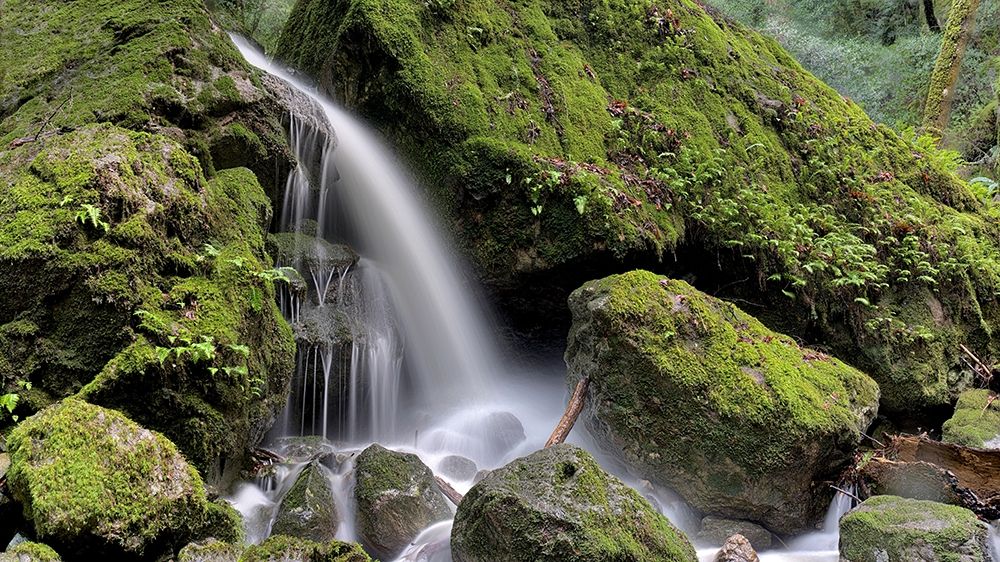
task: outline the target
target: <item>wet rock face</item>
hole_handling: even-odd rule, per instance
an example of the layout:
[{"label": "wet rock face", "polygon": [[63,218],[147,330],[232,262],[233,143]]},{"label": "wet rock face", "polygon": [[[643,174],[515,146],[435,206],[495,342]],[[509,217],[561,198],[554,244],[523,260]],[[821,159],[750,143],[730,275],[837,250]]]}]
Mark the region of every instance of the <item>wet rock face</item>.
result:
[{"label": "wet rock face", "polygon": [[574,446],[563,444],[539,451],[493,471],[467,493],[458,508],[451,537],[452,556],[456,562],[535,562],[541,560],[567,562],[605,562],[609,560],[629,560],[635,562],[695,562],[695,552],[686,538],[636,492],[602,470],[587,452]]},{"label": "wet rock face", "polygon": [[333,540],[336,536],[339,520],[328,470],[317,461],[313,461],[304,468],[293,485],[281,500],[277,515],[270,533],[296,537],[321,542]]},{"label": "wet rock face", "polygon": [[392,559],[422,531],[432,523],[450,518],[452,513],[443,495],[435,482],[433,473],[419,459],[416,455],[392,451],[376,444],[367,448],[358,456],[355,467],[356,480],[355,497],[357,504],[358,531],[364,544],[377,556],[386,559]]},{"label": "wet rock face", "polygon": [[119,413],[73,399],[68,399],[25,420],[11,433],[8,441],[12,463],[7,477],[11,492],[23,506],[26,517],[32,524],[37,537],[67,553],[84,553],[129,559],[140,558],[153,559],[190,541],[212,536],[227,540],[242,540],[240,517],[230,506],[208,502],[202,480],[171,443],[161,435],[142,428]]},{"label": "wet rock face", "polygon": [[889,562],[918,560],[929,562],[987,562],[991,560],[987,543],[988,529],[972,512],[960,507],[921,500],[906,499],[893,496],[873,496],[844,516],[840,522],[840,553],[842,562]]},{"label": "wet rock face", "polygon": [[471,480],[478,474],[478,468],[475,462],[465,457],[455,455],[451,455],[442,459],[438,465],[438,471],[441,476],[460,481]]},{"label": "wet rock face", "polygon": [[571,387],[584,375],[591,379],[582,420],[609,450],[619,451],[647,479],[674,489],[699,511],[724,517],[755,521],[780,534],[806,530],[821,518],[833,494],[822,481],[835,477],[851,458],[862,433],[877,411],[879,392],[875,382],[862,373],[829,356],[797,345],[792,339],[772,331],[731,304],[705,295],[683,282],[637,271],[588,283],[572,294],[569,303],[574,316],[566,356]]}]

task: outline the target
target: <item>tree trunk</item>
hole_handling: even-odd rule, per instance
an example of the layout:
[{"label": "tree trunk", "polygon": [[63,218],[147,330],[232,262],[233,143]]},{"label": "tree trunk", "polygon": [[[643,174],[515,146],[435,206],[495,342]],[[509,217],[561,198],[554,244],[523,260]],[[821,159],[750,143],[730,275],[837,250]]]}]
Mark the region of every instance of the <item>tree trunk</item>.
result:
[{"label": "tree trunk", "polygon": [[937,19],[935,11],[934,0],[924,0],[923,3],[925,16],[929,30],[938,34],[941,30],[940,24]]},{"label": "tree trunk", "polygon": [[948,18],[942,37],[940,53],[931,76],[929,91],[925,108],[924,125],[943,131],[948,125],[955,96],[955,89],[967,44],[973,31],[980,0],[954,0]]}]

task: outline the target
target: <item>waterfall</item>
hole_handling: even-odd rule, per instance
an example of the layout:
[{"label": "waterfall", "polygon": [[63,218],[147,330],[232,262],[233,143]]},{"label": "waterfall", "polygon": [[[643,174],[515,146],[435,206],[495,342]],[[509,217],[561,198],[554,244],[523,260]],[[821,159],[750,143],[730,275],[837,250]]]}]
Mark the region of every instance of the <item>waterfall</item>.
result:
[{"label": "waterfall", "polygon": [[[298,364],[290,410],[278,432],[320,435],[357,442],[368,440],[395,441],[412,438],[417,415],[424,423],[489,396],[492,376],[499,362],[489,330],[480,319],[479,306],[455,265],[455,261],[416,195],[415,185],[377,136],[354,118],[269,61],[243,39],[233,38],[249,63],[287,82],[292,88],[308,96],[336,134],[336,140],[316,129],[307,117],[292,114],[288,133],[299,166],[288,176],[278,230],[303,235],[295,240],[295,254],[308,256],[297,263],[278,263],[298,270],[305,292],[282,288],[279,302],[285,315],[300,333]],[[364,257],[357,265],[328,259],[336,242],[346,242]],[[330,338],[309,339],[325,329]],[[412,411],[415,419],[399,419]],[[409,436],[396,432],[405,426]],[[342,432],[331,434],[334,425]]]}]

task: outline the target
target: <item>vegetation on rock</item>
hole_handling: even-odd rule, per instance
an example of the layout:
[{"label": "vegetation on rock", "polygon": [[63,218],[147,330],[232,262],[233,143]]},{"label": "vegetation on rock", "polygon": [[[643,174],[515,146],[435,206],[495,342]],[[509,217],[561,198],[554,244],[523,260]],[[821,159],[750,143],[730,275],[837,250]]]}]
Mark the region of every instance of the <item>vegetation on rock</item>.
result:
[{"label": "vegetation on rock", "polygon": [[375,555],[388,559],[393,558],[421,532],[432,523],[450,518],[452,513],[434,478],[433,473],[414,454],[395,452],[375,444],[365,449],[357,458],[355,471],[356,481],[354,495],[357,505],[359,535],[364,543]]},{"label": "vegetation on rock", "polygon": [[10,491],[21,504],[38,537],[68,554],[88,553],[132,559],[153,557],[180,547],[191,540],[212,536],[229,541],[243,539],[239,515],[227,504],[210,503],[198,472],[185,461],[174,445],[161,435],[141,427],[118,412],[69,398],[40,412],[19,424],[8,437],[12,465],[7,475]]},{"label": "vegetation on rock", "polygon": [[[13,1],[0,13],[0,227],[0,380],[3,390],[19,394],[17,413],[25,415],[69,394],[121,409],[144,425],[164,432],[213,480],[219,476],[223,458],[240,458],[248,443],[260,438],[283,401],[293,357],[292,336],[273,303],[273,283],[262,274],[272,268],[262,240],[270,218],[270,203],[254,174],[235,166],[250,165],[269,181],[289,164],[279,119],[280,107],[197,0],[171,3]],[[250,144],[231,150],[238,139]]]},{"label": "vegetation on rock", "polygon": [[333,491],[326,469],[314,460],[308,464],[297,477],[292,487],[281,500],[277,515],[271,527],[271,533],[296,537],[321,542],[333,540],[336,536],[339,520]]},{"label": "vegetation on rock", "polygon": [[611,560],[628,560],[638,562],[693,562],[697,560],[694,550],[684,535],[674,527],[635,491],[602,470],[589,453],[573,445],[560,444],[519,459],[493,471],[470,490],[459,505],[451,538],[452,555],[457,562],[492,562],[498,560],[513,562],[601,562]]},{"label": "vegetation on rock", "polygon": [[867,500],[840,520],[840,555],[845,562],[877,562],[885,560],[925,560],[929,562],[984,562],[991,559],[986,545],[987,528],[972,512],[962,508],[928,501],[908,499],[891,496],[876,496]]},{"label": "vegetation on rock", "polygon": [[997,396],[988,390],[972,390],[961,393],[953,417],[944,423],[942,435],[942,441],[959,445],[981,448],[985,447],[1000,448],[1000,401]]},{"label": "vegetation on rock", "polygon": [[991,327],[1000,317],[996,208],[980,200],[954,172],[955,160],[926,137],[906,138],[871,121],[860,108],[811,76],[773,41],[689,0],[527,1],[507,6],[484,0],[445,5],[397,0],[307,0],[297,3],[278,46],[278,55],[320,79],[323,86],[378,125],[408,154],[457,221],[469,250],[495,285],[505,286],[547,275],[556,285],[583,281],[569,273],[575,266],[606,271],[615,261],[677,259],[670,268],[693,273],[775,313],[761,318],[785,331],[824,343],[880,382],[887,410],[906,411],[947,406],[972,377],[959,358],[958,342],[988,356],[996,350]]},{"label": "vegetation on rock", "polygon": [[687,284],[640,270],[587,283],[569,297],[574,319],[566,354],[570,385],[582,377],[590,378],[585,414],[588,428],[611,448],[619,452],[646,477],[673,488],[695,508],[709,514],[759,522],[778,534],[803,530],[821,517],[833,495],[824,481],[835,479],[852,455],[878,407],[878,388],[869,377],[826,354],[799,346],[793,339],[773,332],[731,304],[701,293]]}]

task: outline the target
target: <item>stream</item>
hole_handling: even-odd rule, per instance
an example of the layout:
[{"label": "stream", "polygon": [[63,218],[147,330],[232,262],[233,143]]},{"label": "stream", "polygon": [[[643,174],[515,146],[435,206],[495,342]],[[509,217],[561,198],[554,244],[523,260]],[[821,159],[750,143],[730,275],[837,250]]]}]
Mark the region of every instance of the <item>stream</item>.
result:
[{"label": "stream", "polygon": [[[567,396],[561,356],[527,365],[503,358],[485,305],[465,268],[418,196],[420,189],[384,142],[362,122],[268,59],[246,40],[232,37],[250,64],[284,81],[315,104],[336,135],[336,142],[314,130],[315,116],[290,115],[291,146],[300,164],[287,181],[279,231],[309,235],[296,241],[306,263],[279,263],[296,268],[304,277],[305,292],[283,289],[278,303],[301,337],[292,392],[284,413],[269,437],[273,444],[295,436],[318,436],[330,454],[328,474],[342,520],[336,537],[355,542],[352,469],[355,455],[372,442],[416,454],[434,471],[446,456],[457,455],[473,461],[478,469],[492,469],[541,448],[562,413]],[[245,517],[250,543],[267,538],[277,507],[304,464],[280,465],[272,477],[240,484],[228,498]],[[642,480],[595,446],[581,423],[568,439],[592,452],[603,467],[640,492],[689,537],[696,536],[699,520],[677,495]],[[789,541],[786,548],[760,553],[763,562],[838,561],[838,520],[851,506],[851,498],[838,493],[820,530]],[[397,560],[449,562],[450,520],[429,526]],[[361,255],[360,261],[336,260],[337,244],[347,244]],[[702,545],[697,552],[701,561],[712,561],[719,545]],[[474,484],[470,478],[452,483],[463,494]],[[991,536],[995,549],[999,543],[995,528]],[[307,170],[302,162],[319,163]]]}]

